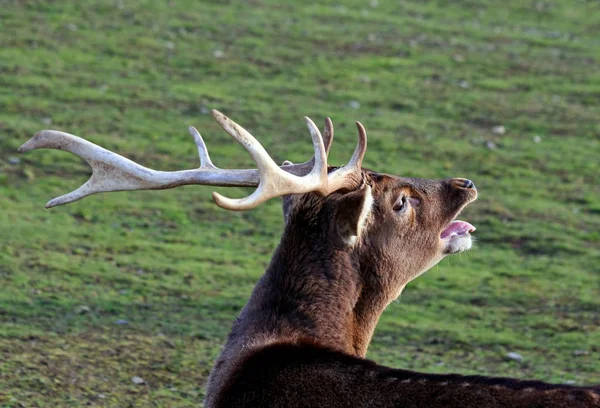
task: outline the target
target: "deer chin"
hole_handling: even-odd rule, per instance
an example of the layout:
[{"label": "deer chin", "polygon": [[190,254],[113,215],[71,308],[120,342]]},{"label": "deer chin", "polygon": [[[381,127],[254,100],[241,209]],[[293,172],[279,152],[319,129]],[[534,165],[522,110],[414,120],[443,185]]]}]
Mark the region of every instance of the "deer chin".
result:
[{"label": "deer chin", "polygon": [[458,220],[454,220],[442,231],[440,238],[443,244],[445,254],[453,254],[465,251],[472,247],[472,238],[470,233],[476,230],[474,226],[466,222]]}]

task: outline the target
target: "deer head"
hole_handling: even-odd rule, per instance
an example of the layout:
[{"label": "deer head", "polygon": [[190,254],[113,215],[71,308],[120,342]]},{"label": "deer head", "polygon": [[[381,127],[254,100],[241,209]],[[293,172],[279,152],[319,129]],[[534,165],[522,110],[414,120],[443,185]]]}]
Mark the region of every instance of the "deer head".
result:
[{"label": "deer head", "polygon": [[[470,249],[472,244],[471,233],[476,228],[466,222],[455,219],[466,205],[476,199],[477,195],[473,182],[466,179],[430,180],[392,176],[363,169],[360,173],[361,185],[353,190],[339,190],[326,196],[307,194],[284,197],[284,216],[286,223],[280,246],[273,259],[268,274],[278,268],[284,279],[277,282],[287,282],[291,288],[303,286],[293,282],[308,282],[311,289],[300,294],[293,289],[285,291],[299,297],[299,303],[316,304],[324,300],[314,298],[312,291],[324,298],[343,299],[349,304],[343,309],[335,301],[321,307],[327,311],[329,335],[319,332],[318,337],[323,341],[327,338],[330,347],[341,347],[344,351],[361,356],[365,355],[379,317],[388,304],[398,297],[406,284],[430,268],[446,256]],[[281,288],[270,287],[263,292],[279,292]],[[320,280],[319,275],[326,275],[330,279]],[[338,289],[332,282],[343,282]]]}]

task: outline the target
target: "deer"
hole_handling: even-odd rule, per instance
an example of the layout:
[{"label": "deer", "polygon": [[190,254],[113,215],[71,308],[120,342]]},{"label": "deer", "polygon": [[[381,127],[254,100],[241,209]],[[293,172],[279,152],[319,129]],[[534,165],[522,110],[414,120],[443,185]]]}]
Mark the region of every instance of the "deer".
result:
[{"label": "deer", "polygon": [[212,162],[203,139],[194,127],[189,128],[198,150],[201,165],[196,169],[166,172],[150,169],[74,135],[54,130],[42,130],[19,148],[20,153],[40,148],[65,150],[83,158],[92,168],[91,178],[78,189],[48,202],[47,208],[74,202],[95,193],[132,190],[164,189],[193,184],[217,186],[257,187],[248,197],[236,199],[212,193],[217,206],[234,211],[249,210],[270,199],[281,197],[283,201],[284,232],[268,266],[232,327],[231,331],[207,381],[205,403],[206,407],[492,407],[600,407],[600,389],[507,378],[452,374],[430,374],[386,367],[365,358],[379,318],[388,305],[400,296],[407,284],[449,255],[471,249],[474,226],[457,218],[463,209],[477,198],[477,189],[471,180],[463,178],[434,180],[396,176],[362,168],[367,146],[366,129],[357,121],[358,137],[356,149],[348,163],[339,167],[329,166],[327,161],[334,134],[332,121],[327,117],[323,134],[311,119],[305,117],[315,153],[310,160],[297,165],[286,160],[280,167],[249,132],[218,111],[213,109],[212,114],[221,127],[247,150],[256,164],[256,169],[231,170],[218,168]]}]

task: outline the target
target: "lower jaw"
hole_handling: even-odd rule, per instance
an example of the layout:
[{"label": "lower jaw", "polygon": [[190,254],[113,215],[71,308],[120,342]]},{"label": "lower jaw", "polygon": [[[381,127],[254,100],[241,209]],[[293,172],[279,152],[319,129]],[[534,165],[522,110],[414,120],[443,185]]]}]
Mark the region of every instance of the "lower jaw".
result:
[{"label": "lower jaw", "polygon": [[448,255],[462,252],[468,250],[472,247],[472,240],[470,235],[461,235],[463,236],[458,236],[448,239],[442,240],[445,242],[445,246],[444,253]]}]

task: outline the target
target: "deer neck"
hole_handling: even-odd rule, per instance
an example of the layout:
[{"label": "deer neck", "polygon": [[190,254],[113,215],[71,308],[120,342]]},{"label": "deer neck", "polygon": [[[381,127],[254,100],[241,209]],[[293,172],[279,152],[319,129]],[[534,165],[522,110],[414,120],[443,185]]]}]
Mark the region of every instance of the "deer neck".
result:
[{"label": "deer neck", "polygon": [[269,343],[273,339],[295,342],[308,341],[364,358],[380,315],[392,299],[382,297],[377,285],[365,284],[359,260],[346,251],[333,249],[319,240],[285,234],[267,270],[256,286],[234,329],[238,333],[247,338],[260,339],[262,343]]},{"label": "deer neck", "polygon": [[354,323],[353,308],[359,296],[358,274],[355,270],[349,257],[344,254],[330,251],[323,253],[323,248],[310,248],[297,242],[287,246],[283,239],[265,274],[257,284],[238,322],[248,322],[252,325],[247,327],[252,332],[261,331],[259,338],[266,336],[266,341],[272,338],[282,341],[313,341],[320,345],[356,355],[353,347],[353,331]]}]

